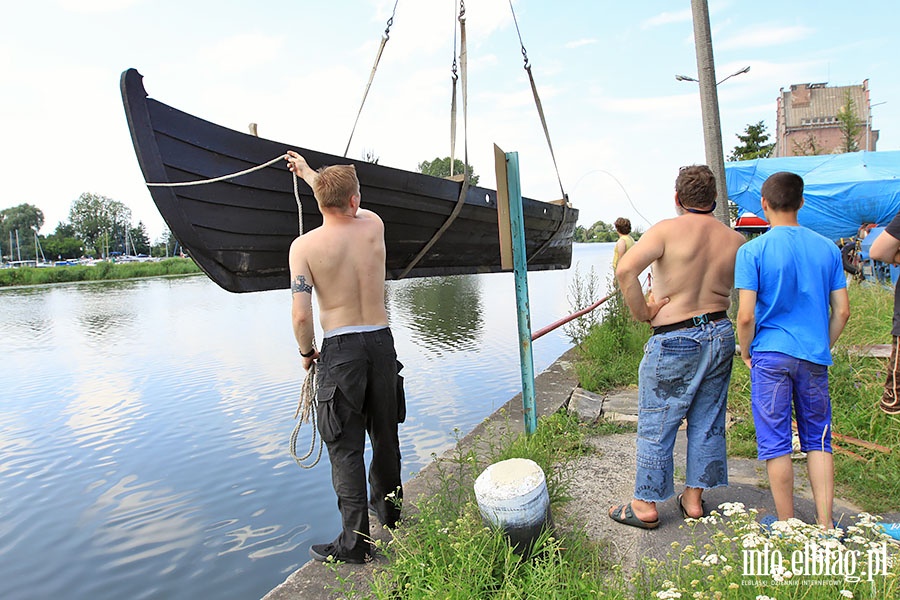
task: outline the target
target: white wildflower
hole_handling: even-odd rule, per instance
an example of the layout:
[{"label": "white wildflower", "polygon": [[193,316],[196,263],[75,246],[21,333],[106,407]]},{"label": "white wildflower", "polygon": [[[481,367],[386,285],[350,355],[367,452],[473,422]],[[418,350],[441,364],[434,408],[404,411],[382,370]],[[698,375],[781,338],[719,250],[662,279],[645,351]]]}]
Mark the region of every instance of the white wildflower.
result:
[{"label": "white wildflower", "polygon": [[741,543],[743,548],[755,548],[763,545],[767,543],[767,538],[762,536],[757,533],[751,533],[745,534],[741,536]]},{"label": "white wildflower", "polygon": [[844,589],[841,589],[839,593],[842,597],[851,599],[855,597],[854,596],[852,592],[848,590]]},{"label": "white wildflower", "polygon": [[724,516],[728,517],[744,513],[745,511],[745,504],[738,502],[725,502],[727,503],[720,504],[719,507],[721,509]]}]

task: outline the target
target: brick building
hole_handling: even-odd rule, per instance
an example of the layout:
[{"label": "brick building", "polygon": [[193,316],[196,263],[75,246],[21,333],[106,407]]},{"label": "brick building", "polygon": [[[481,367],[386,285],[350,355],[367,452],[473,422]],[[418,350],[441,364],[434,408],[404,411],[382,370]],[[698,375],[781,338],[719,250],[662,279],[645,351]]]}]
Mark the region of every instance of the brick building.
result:
[{"label": "brick building", "polygon": [[853,111],[862,124],[857,140],[860,150],[875,150],[879,132],[871,130],[871,109],[867,79],[860,85],[828,87],[826,83],[791,84],[789,91],[781,88],[777,103],[776,132],[776,145],[773,156],[777,157],[816,154],[829,154],[839,150],[845,141],[840,129],[839,112],[847,103],[848,94],[852,101]]}]

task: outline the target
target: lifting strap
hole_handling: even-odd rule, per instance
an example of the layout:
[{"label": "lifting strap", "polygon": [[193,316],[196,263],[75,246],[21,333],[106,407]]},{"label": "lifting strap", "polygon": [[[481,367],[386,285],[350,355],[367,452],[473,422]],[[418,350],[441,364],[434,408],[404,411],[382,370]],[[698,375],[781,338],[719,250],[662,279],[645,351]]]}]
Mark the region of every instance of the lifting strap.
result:
[{"label": "lifting strap", "polygon": [[451,69],[451,79],[452,83],[451,102],[450,139],[450,172],[451,178],[454,174],[455,168],[456,121],[457,117],[457,82],[459,78],[457,70],[457,39],[456,35],[457,31],[456,23],[454,21],[453,55],[453,59]]},{"label": "lifting strap", "polygon": [[346,158],[356,128],[368,94],[384,49],[389,39],[389,32],[393,22],[399,0],[395,0],[392,15],[387,21],[386,28],[382,37],[370,75],[367,83],[359,110],[357,115],[346,147],[343,156]]},{"label": "lifting strap", "polygon": [[549,238],[534,252],[530,258],[532,259],[543,251],[557,235],[564,225],[566,221],[569,206],[568,197],[564,190],[557,164],[546,120],[532,72],[530,64],[519,27],[513,6],[512,0],[508,0],[519,40],[524,63],[524,68],[527,72],[536,107],[540,118],[543,129],[548,145],[561,192],[563,201],[563,214],[559,224],[553,235]]},{"label": "lifting strap", "polygon": [[548,144],[561,191],[562,197],[567,203],[568,199],[563,187],[550,137],[549,131],[542,106],[532,72],[531,67],[517,21],[511,0],[509,0],[509,3],[520,44],[524,62],[524,68],[528,74],[529,80],[535,103]]},{"label": "lifting strap", "polygon": [[[396,279],[402,279],[413,269],[456,219],[465,203],[469,187],[469,170],[467,150],[467,63],[464,0],[460,0],[460,10],[458,19],[460,31],[460,80],[463,110],[464,163],[463,178],[461,189],[456,203],[451,213],[442,225],[404,269]],[[455,143],[455,90],[456,80],[454,79],[454,92],[452,105],[451,126],[451,173],[452,175],[454,158],[452,154]]]}]

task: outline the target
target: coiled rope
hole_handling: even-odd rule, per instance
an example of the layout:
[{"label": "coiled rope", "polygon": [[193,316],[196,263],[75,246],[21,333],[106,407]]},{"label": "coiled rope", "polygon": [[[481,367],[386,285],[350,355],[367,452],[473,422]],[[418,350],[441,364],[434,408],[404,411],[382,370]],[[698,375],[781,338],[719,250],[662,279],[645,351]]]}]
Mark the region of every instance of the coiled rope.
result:
[{"label": "coiled rope", "polygon": [[[301,387],[300,395],[294,417],[297,421],[290,437],[290,453],[295,462],[302,468],[311,469],[321,460],[323,441],[317,436],[317,414],[315,401],[317,385],[316,364],[312,363]],[[220,182],[231,179],[257,171],[270,166],[279,161],[285,159],[283,154],[265,163],[238,172],[209,179],[181,182],[156,183],[146,182],[147,187],[180,187],[202,185]],[[312,432],[309,451],[305,455],[297,457],[296,446],[302,424],[312,421]],[[292,172],[293,192],[298,209],[299,231],[301,236],[304,232],[302,205],[299,194],[297,175]],[[307,464],[303,462],[311,457],[316,448],[318,438],[318,449],[314,462]]]},{"label": "coiled rope", "polygon": [[[323,443],[322,439],[318,437],[318,449],[317,454],[313,462],[308,464],[303,462],[311,457],[316,448],[317,432],[317,413],[315,400],[317,385],[316,364],[312,363],[303,382],[297,408],[294,418],[298,420],[290,436],[290,454],[299,467],[306,469],[312,469],[321,460]],[[302,456],[298,457],[296,449],[297,441],[302,424],[310,421],[312,418],[312,431],[309,450]]]}]

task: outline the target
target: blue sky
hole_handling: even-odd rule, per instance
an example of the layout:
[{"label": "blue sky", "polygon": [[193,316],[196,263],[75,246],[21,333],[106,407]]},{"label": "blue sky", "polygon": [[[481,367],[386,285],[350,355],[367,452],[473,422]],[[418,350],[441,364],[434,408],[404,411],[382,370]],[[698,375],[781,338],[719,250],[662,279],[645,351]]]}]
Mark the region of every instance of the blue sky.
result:
[{"label": "blue sky", "polygon": [[[122,201],[156,238],[164,226],[145,187],[131,145],[118,88],[120,72],[137,67],[152,98],[242,132],[255,121],[262,137],[338,155],[343,153],[393,0],[272,1],[142,0],[51,0],[42,3],[17,2],[5,8],[0,28],[0,209],[26,202],[39,206],[47,217],[42,233],[51,233],[81,192],[94,192]],[[679,165],[705,162],[697,83],[676,81],[675,74],[697,75],[689,0],[631,2],[518,0],[513,4],[544,107],[564,186],[585,225],[626,215],[639,228],[673,215],[673,183]],[[898,11],[894,2],[709,0],[718,80],[748,65],[751,71],[725,81],[718,89],[725,154],[737,144],[735,134],[761,119],[773,133],[778,89],[797,83],[859,84],[868,77],[873,104],[873,126],[882,132],[878,150],[900,150],[900,44],[896,30]],[[453,58],[454,6],[453,0],[399,0],[391,35],[348,155],[357,159],[370,150],[386,165],[413,170],[420,161],[450,154],[450,66]],[[508,0],[466,1],[469,74],[468,156],[483,185],[494,187],[492,144],[519,153],[524,195],[545,200],[559,197],[559,188],[528,84]],[[457,154],[462,155],[461,113]]]}]

